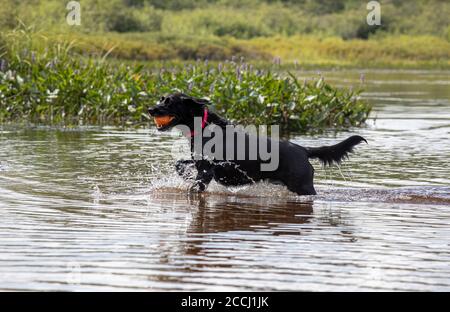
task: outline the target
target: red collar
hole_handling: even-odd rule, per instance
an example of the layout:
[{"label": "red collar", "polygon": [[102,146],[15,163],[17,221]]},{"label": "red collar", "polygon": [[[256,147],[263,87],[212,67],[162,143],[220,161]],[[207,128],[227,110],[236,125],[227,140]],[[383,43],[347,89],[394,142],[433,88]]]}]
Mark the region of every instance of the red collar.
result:
[{"label": "red collar", "polygon": [[[202,121],[201,125],[202,131],[205,127],[207,122],[208,116],[208,109],[205,107],[204,109]],[[196,133],[192,130],[189,137],[192,137],[196,135]]]}]

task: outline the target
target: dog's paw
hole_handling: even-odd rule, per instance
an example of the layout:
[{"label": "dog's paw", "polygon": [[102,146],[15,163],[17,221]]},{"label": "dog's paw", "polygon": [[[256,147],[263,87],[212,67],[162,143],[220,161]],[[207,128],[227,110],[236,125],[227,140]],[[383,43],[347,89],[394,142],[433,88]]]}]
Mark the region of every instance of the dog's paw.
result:
[{"label": "dog's paw", "polygon": [[189,188],[189,193],[201,193],[205,191],[206,187],[204,183],[197,181]]}]

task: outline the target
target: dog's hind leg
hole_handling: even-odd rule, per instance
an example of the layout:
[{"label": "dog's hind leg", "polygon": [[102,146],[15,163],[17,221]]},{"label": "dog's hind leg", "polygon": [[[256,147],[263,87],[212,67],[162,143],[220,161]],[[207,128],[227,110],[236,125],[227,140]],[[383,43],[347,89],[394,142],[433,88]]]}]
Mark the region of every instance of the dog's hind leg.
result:
[{"label": "dog's hind leg", "polygon": [[315,195],[317,194],[312,183],[307,185],[299,183],[293,183],[291,184],[287,184],[288,189],[293,192],[297,193],[299,195]]},{"label": "dog's hind leg", "polygon": [[296,170],[290,173],[289,177],[284,181],[283,181],[289,190],[298,194],[299,195],[317,195],[313,182],[314,174],[314,170],[310,164],[309,167],[303,168],[304,170]]}]

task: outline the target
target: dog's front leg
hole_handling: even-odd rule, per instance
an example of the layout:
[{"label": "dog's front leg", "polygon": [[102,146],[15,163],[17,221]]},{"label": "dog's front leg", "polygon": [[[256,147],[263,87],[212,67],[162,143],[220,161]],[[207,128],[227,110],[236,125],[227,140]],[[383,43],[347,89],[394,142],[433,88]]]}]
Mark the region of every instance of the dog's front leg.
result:
[{"label": "dog's front leg", "polygon": [[190,191],[193,192],[203,192],[211,181],[214,175],[213,171],[213,167],[211,163],[205,160],[201,160],[196,162],[196,167],[198,172],[193,185],[191,186]]},{"label": "dog's front leg", "polygon": [[180,176],[185,180],[189,181],[193,181],[194,179],[195,161],[193,160],[178,160],[175,165],[175,168],[179,176]]}]

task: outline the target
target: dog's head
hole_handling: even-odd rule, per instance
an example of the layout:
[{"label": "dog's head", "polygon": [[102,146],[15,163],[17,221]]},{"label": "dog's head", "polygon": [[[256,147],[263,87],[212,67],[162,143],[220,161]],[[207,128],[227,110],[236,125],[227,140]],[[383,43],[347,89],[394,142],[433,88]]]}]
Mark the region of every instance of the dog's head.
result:
[{"label": "dog's head", "polygon": [[175,93],[170,95],[161,97],[161,98],[155,107],[149,109],[148,112],[154,118],[158,131],[166,131],[178,125],[185,125],[189,127],[193,127],[194,117],[200,117],[203,115],[203,111],[206,105],[210,104],[208,100],[191,97],[182,93]]}]

